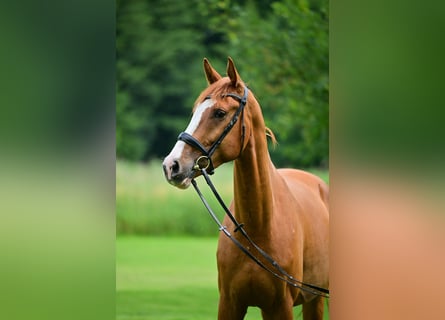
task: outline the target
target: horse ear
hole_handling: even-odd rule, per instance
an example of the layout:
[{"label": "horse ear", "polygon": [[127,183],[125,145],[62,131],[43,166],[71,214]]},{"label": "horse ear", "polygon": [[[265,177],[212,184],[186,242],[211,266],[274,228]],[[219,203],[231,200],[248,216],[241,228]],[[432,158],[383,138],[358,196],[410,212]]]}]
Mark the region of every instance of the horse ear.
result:
[{"label": "horse ear", "polygon": [[231,57],[228,57],[227,72],[227,74],[230,79],[233,86],[236,87],[240,80],[240,77],[238,73],[234,63]]},{"label": "horse ear", "polygon": [[221,79],[221,75],[212,67],[207,59],[208,58],[204,58],[204,68],[206,77],[208,84],[211,84]]}]

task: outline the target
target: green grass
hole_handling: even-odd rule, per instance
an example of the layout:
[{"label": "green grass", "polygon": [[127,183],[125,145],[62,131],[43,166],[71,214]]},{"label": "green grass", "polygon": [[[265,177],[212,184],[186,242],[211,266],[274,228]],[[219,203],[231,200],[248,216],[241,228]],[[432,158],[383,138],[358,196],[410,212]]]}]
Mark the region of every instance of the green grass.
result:
[{"label": "green grass", "polygon": [[[126,237],[121,236],[116,239],[116,320],[199,320],[216,319],[218,300],[216,261],[217,238],[163,237]],[[261,319],[259,308],[249,308],[246,320]],[[301,319],[301,313],[300,308],[294,308],[295,319]],[[327,314],[324,319],[329,319]]]},{"label": "green grass", "polygon": [[[206,210],[192,187],[186,190],[180,190],[168,184],[164,177],[160,161],[153,161],[147,164],[126,162],[119,160],[116,165],[116,224],[117,234],[160,235],[158,236],[173,235],[214,236],[218,231],[213,221],[209,218]],[[230,162],[218,168],[212,178],[217,189],[228,205],[233,197],[233,167]],[[222,219],[223,213],[207,186],[204,180],[201,176],[196,180],[206,198],[219,217]],[[322,170],[308,170],[318,175],[326,181],[329,180],[328,171]]]},{"label": "green grass", "polygon": [[118,237],[116,244],[116,307],[117,319],[209,319],[214,318],[217,305],[216,270],[215,256],[216,246],[216,238],[124,238]]}]

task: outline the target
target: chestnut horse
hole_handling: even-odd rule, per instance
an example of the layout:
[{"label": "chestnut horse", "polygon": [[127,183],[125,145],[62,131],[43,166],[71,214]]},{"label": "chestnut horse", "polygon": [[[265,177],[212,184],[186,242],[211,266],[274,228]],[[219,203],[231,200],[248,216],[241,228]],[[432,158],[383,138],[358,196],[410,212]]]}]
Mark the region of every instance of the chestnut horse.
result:
[{"label": "chestnut horse", "polygon": [[[192,118],[185,132],[189,139],[180,139],[163,162],[164,173],[169,183],[181,189],[189,187],[191,180],[201,174],[194,163],[208,150],[214,149],[210,155],[210,170],[234,159],[234,199],[230,208],[236,219],[244,224],[244,229],[255,243],[271,256],[290,274],[296,279],[325,288],[329,286],[328,272],[329,268],[328,249],[329,234],[328,187],[320,178],[304,171],[291,169],[275,169],[268,152],[266,132],[271,132],[266,128],[259,104],[252,93],[245,87],[230,57],[227,66],[227,77],[222,77],[204,58],[204,70],[209,86],[197,97]],[[303,304],[303,319],[322,319],[324,310],[324,298],[288,284],[261,268],[221,233],[219,238],[217,255],[219,299],[218,319],[236,320],[243,319],[249,306],[260,307],[263,319],[293,319],[293,306]],[[223,223],[238,241],[251,251],[250,244],[235,229],[234,223],[226,216]],[[242,95],[247,95],[240,117],[222,139],[215,144],[230,123],[239,108]],[[262,262],[267,263],[264,257],[259,257]],[[190,144],[190,138],[197,142]]]}]

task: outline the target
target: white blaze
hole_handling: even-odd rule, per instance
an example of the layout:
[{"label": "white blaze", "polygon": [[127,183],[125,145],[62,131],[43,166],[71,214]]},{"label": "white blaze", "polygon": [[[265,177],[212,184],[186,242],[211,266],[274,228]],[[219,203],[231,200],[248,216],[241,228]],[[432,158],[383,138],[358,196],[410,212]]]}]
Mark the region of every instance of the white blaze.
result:
[{"label": "white blaze", "polygon": [[[199,124],[201,120],[203,114],[206,110],[214,105],[215,101],[211,99],[207,99],[199,105],[198,105],[194,113],[190,122],[185,131],[187,134],[193,135]],[[181,141],[177,141],[174,147],[166,159],[177,159],[181,158],[182,154],[185,144],[185,142]]]}]

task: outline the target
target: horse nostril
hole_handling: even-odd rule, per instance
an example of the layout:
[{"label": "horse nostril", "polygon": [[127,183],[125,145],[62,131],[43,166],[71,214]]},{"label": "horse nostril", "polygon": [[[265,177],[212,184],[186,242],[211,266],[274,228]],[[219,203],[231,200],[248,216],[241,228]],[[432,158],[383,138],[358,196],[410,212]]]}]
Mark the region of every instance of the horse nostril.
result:
[{"label": "horse nostril", "polygon": [[171,168],[173,174],[175,174],[179,172],[180,167],[178,161],[174,160],[172,165]]}]

